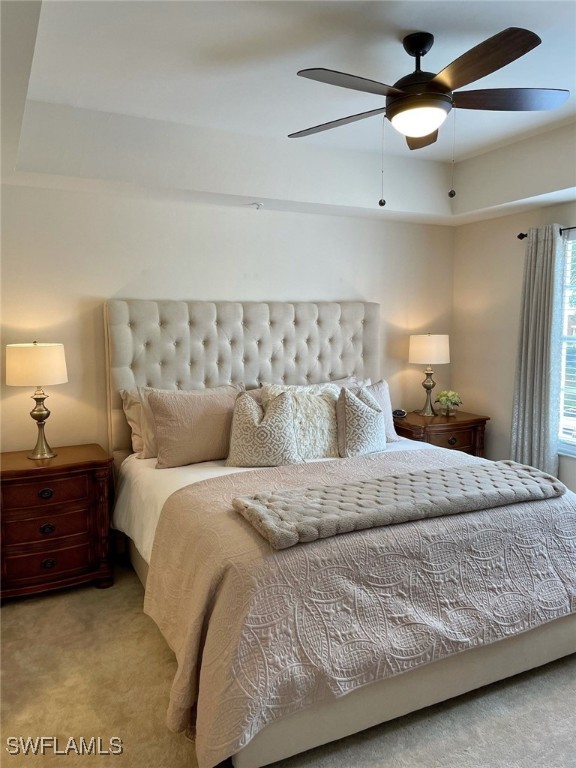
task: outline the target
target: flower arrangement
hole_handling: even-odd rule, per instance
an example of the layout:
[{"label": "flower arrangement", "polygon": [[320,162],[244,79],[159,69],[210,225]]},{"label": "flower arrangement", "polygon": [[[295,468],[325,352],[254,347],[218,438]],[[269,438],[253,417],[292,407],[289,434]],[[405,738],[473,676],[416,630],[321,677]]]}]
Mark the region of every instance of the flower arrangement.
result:
[{"label": "flower arrangement", "polygon": [[439,392],[435,402],[440,404],[444,409],[445,415],[451,415],[455,406],[460,406],[462,403],[460,396],[456,391],[450,390],[444,390]]}]

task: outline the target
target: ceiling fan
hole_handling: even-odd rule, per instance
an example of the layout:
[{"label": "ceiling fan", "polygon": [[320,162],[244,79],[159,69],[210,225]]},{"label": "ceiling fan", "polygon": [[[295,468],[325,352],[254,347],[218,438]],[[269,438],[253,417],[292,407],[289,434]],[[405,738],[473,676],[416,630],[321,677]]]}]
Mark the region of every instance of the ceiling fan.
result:
[{"label": "ceiling fan", "polygon": [[420,70],[421,59],[432,47],[435,38],[428,32],[418,32],[407,35],[402,42],[407,53],[416,59],[415,71],[399,80],[391,86],[369,79],[324,68],[302,69],[296,74],[316,81],[386,97],[386,106],[325,123],[290,134],[290,138],[307,136],[383,113],[396,129],[406,137],[408,147],[412,150],[428,146],[437,140],[439,129],[452,108],[477,110],[522,111],[550,110],[562,105],[570,95],[568,90],[540,88],[507,88],[461,91],[455,90],[486,76],[519,58],[540,44],[541,40],[534,32],[520,28],[510,27],[482,42],[459,57],[437,74]]}]

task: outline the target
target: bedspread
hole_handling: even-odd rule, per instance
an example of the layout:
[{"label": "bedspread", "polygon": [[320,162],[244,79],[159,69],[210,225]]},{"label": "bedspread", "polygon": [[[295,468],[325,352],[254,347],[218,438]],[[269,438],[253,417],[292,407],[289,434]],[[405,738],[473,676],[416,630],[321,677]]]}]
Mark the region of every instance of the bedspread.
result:
[{"label": "bedspread", "polygon": [[145,611],[154,619],[177,657],[178,668],[172,687],[167,722],[172,731],[185,729],[195,717],[198,767],[211,768],[246,745],[266,724],[307,706],[476,646],[491,643],[576,611],[576,496],[568,492],[562,497],[354,532],[277,551],[232,509],[232,498],[268,490],[339,484],[406,471],[457,466],[485,460],[437,448],[431,451],[384,453],[343,460],[265,469],[200,482],[176,493],[165,503],[156,532],[145,595]]}]

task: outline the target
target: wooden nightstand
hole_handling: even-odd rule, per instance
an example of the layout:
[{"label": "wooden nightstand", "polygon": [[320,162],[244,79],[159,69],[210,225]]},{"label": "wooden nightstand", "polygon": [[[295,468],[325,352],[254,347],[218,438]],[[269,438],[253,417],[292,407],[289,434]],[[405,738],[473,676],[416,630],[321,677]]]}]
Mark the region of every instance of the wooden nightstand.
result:
[{"label": "wooden nightstand", "polygon": [[102,588],[111,586],[113,581],[109,542],[109,525],[113,478],[112,459],[98,444],[56,447],[57,456],[51,459],[31,460],[26,457],[30,451],[1,453],[2,544],[2,573],[1,598],[16,597],[91,582]]},{"label": "wooden nightstand", "polygon": [[415,440],[426,442],[440,447],[457,450],[477,456],[483,456],[485,426],[489,417],[457,411],[455,415],[448,417],[440,415],[434,416],[423,416],[416,412],[409,412],[406,417],[393,419],[397,435]]}]

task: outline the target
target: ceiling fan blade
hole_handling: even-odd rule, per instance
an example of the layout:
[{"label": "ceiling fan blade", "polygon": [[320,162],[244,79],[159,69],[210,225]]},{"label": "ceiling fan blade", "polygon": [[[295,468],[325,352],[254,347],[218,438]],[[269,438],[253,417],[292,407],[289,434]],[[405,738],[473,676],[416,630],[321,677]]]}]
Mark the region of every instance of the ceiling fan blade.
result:
[{"label": "ceiling fan blade", "polygon": [[504,89],[488,89],[457,92],[453,94],[454,106],[461,109],[497,110],[506,111],[530,111],[549,110],[559,107],[566,102],[570,94],[568,90],[537,88],[506,88]]},{"label": "ceiling fan blade", "polygon": [[298,71],[297,75],[303,77],[328,84],[365,92],[385,96],[405,93],[397,88],[372,80],[324,68],[312,68]]},{"label": "ceiling fan blade", "polygon": [[381,108],[361,113],[318,125],[304,130],[289,134],[288,138],[297,138],[309,135],[327,130],[360,120],[373,116],[384,113],[387,109],[384,107]]},{"label": "ceiling fan blade", "polygon": [[520,28],[511,27],[504,30],[469,50],[446,67],[433,78],[430,84],[437,84],[452,91],[484,77],[501,68],[522,56],[540,44],[541,40],[534,32]]},{"label": "ceiling fan blade", "polygon": [[410,150],[419,149],[430,145],[436,142],[438,135],[438,129],[430,134],[422,137],[406,137],[406,142]]}]

